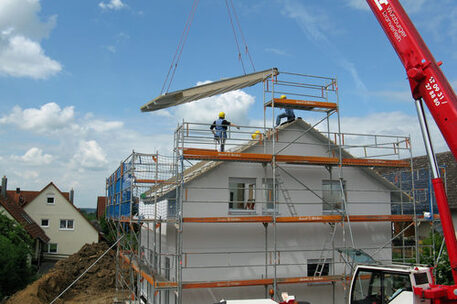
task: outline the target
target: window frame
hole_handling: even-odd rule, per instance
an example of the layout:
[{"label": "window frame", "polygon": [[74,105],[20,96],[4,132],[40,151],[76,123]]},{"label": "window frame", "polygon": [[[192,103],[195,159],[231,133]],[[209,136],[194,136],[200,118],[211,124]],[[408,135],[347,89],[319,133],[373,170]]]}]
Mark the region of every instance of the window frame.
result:
[{"label": "window frame", "polygon": [[[333,259],[331,258],[327,258],[325,259],[308,259],[307,262],[307,274],[309,277],[314,276],[316,270],[318,265],[322,264],[323,260],[325,265],[321,275],[324,276],[328,276],[332,274],[333,273],[331,265],[333,264]],[[314,272],[313,270],[311,274],[309,268],[313,266],[314,268]],[[326,273],[325,269],[326,270],[325,268],[328,268]]]},{"label": "window frame", "polygon": [[[262,208],[262,212],[265,214],[272,214],[276,211],[277,214],[279,214],[279,186],[277,182],[275,185],[275,189],[273,189],[273,178],[262,178],[262,186],[265,200]],[[276,210],[273,209],[275,209],[274,205],[274,201],[273,198],[270,202],[269,197],[273,197],[273,192],[275,192],[276,202]],[[273,206],[272,208],[268,208],[269,203]]]},{"label": "window frame", "polygon": [[[49,219],[41,219],[40,227],[45,228],[49,228]],[[47,225],[43,225],[43,221],[47,221]]]},{"label": "window frame", "polygon": [[[75,230],[75,226],[74,219],[60,219],[59,226],[59,230],[64,230],[68,231]],[[72,223],[72,227],[70,228],[68,228],[69,225],[67,224],[71,221]],[[65,221],[65,227],[62,228],[62,222]]]},{"label": "window frame", "polygon": [[[344,197],[345,198],[341,197],[341,193],[340,180],[336,179],[330,180],[325,178],[322,182],[322,214],[339,214],[340,212],[344,212],[345,208],[344,200],[347,202],[347,189],[345,180],[342,181]],[[336,201],[328,201],[326,198],[326,192],[333,192],[338,190],[339,195],[338,195],[341,200],[340,202]],[[335,206],[331,210],[329,205],[330,205]],[[337,189],[333,190],[333,186],[337,186]],[[340,203],[341,208],[336,208]],[[330,186],[330,189],[326,189],[326,186]],[[328,183],[328,185],[325,184]]]},{"label": "window frame", "polygon": [[[229,177],[228,181],[229,191],[229,197],[228,210],[229,214],[256,214],[256,202],[257,178],[249,178]],[[242,196],[243,194],[243,201],[233,201],[235,195],[239,194],[239,189],[243,189]],[[233,208],[237,205],[243,205],[245,208]],[[243,188],[238,187],[239,184],[243,184]],[[236,190],[238,193],[235,193]],[[249,198],[252,197],[252,199]]]},{"label": "window frame", "polygon": [[[58,244],[56,243],[48,243],[47,246],[48,244],[47,248],[48,247],[47,253],[52,254],[58,254]],[[55,252],[51,252],[51,246],[54,245],[55,245]]]},{"label": "window frame", "polygon": [[[55,205],[55,195],[53,194],[48,194],[46,200],[46,204],[49,205]],[[52,199],[52,202],[49,202],[49,199]]]}]

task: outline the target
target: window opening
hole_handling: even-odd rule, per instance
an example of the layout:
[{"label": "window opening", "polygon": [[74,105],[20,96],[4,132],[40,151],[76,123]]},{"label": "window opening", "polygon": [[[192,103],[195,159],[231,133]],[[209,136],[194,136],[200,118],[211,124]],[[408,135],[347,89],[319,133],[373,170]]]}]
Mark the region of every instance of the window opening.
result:
[{"label": "window opening", "polygon": [[57,247],[58,249],[57,243],[51,243],[49,244],[48,245],[48,253],[57,253]]},{"label": "window opening", "polygon": [[[323,202],[323,213],[336,213],[340,212],[344,210],[344,204],[343,200],[346,199],[345,181],[341,182],[338,180],[322,180]],[[341,185],[343,185],[343,190],[342,192]],[[344,199],[343,197],[343,193],[344,191]]]},{"label": "window opening", "polygon": [[55,197],[52,195],[48,195],[47,198],[47,204],[55,204]]},{"label": "window opening", "polygon": [[255,209],[256,191],[256,179],[250,178],[229,178],[229,188],[230,194],[229,211],[251,210],[254,211]]},{"label": "window opening", "polygon": [[324,276],[328,276],[330,273],[330,264],[332,263],[332,259],[328,258],[330,259],[320,259],[308,259],[307,264],[307,275],[310,276],[314,276],[318,267],[322,267],[323,262],[324,264],[321,275]]},{"label": "window opening", "polygon": [[61,219],[60,222],[60,229],[63,230],[73,230],[74,228],[74,221],[69,219]]},{"label": "window opening", "polygon": [[[274,201],[273,197],[274,193],[273,188],[273,179],[271,178],[264,178],[262,179],[262,183],[265,193],[265,204],[263,210],[266,212],[273,212],[274,208]],[[278,184],[275,184],[275,190],[276,201],[278,201]],[[277,211],[278,210],[278,206],[276,206]]]}]

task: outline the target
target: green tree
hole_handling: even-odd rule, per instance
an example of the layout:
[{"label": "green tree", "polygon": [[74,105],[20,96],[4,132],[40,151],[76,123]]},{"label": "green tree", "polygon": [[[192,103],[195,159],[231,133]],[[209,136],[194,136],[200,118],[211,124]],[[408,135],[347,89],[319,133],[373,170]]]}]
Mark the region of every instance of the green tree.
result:
[{"label": "green tree", "polygon": [[105,239],[109,245],[112,245],[116,240],[116,233],[110,226],[105,216],[104,216],[100,218],[99,222],[103,232]]},{"label": "green tree", "polygon": [[23,288],[34,279],[34,273],[33,269],[29,263],[32,251],[32,240],[22,226],[0,213],[0,295],[0,299],[5,296],[8,296]]},{"label": "green tree", "polygon": [[[435,233],[434,236],[432,234],[427,238],[423,240],[422,245],[425,245],[421,251],[420,263],[435,267],[434,270],[435,280],[436,284],[450,285],[454,284],[448,255],[447,251],[445,246],[438,263],[436,266],[434,264],[438,256],[444,238],[440,233]],[[436,240],[433,242],[433,238]]]}]

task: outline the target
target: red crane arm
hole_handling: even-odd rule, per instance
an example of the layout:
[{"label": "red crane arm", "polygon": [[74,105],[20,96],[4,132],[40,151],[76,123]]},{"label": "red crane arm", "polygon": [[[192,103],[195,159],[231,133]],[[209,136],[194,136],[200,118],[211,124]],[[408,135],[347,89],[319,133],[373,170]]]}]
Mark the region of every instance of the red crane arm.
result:
[{"label": "red crane arm", "polygon": [[[415,100],[424,100],[455,158],[457,159],[457,98],[451,86],[420,35],[404,10],[398,0],[366,0],[372,10],[397,53],[406,70],[410,85],[412,94]],[[457,284],[457,242],[447,199],[442,181],[439,177],[435,157],[430,157],[434,150],[427,147],[432,167],[435,168],[433,183],[437,203],[440,215],[454,281]],[[456,299],[453,288],[449,288],[452,299]],[[428,129],[423,137],[428,139]]]},{"label": "red crane arm", "polygon": [[398,55],[406,70],[414,99],[423,99],[437,124],[455,158],[457,159],[457,98],[450,84],[439,67],[440,63],[437,63],[415,27],[401,5],[398,0],[367,0],[367,1]]}]

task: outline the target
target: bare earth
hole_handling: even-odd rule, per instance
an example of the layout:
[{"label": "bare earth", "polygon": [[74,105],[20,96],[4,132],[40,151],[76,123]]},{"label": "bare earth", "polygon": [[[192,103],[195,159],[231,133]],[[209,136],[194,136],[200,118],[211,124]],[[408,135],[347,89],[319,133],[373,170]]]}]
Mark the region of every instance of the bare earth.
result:
[{"label": "bare earth", "polygon": [[[14,295],[5,304],[48,304],[69,285],[83,272],[104,252],[108,249],[108,245],[105,243],[87,244],[78,252],[67,259],[57,262],[54,268],[42,277]],[[117,295],[115,289],[115,253],[112,249],[95,265],[70,289],[59,299],[54,303],[93,303],[97,304],[108,303],[113,303]]]}]

